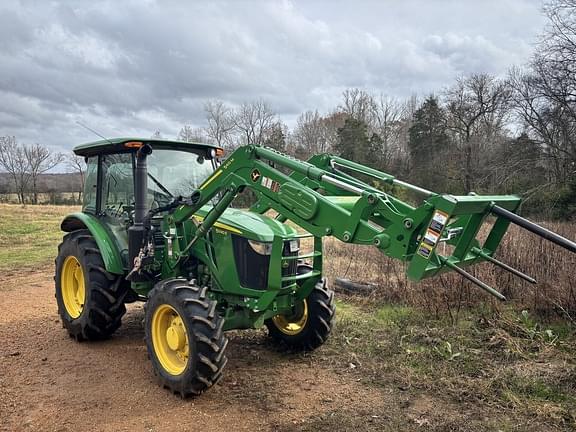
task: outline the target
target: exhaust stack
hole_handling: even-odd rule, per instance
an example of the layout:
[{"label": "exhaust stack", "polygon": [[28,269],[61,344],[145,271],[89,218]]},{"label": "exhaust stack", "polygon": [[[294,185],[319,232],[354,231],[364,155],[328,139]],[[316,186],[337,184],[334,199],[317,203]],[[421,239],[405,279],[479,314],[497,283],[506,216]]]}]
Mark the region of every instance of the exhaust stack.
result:
[{"label": "exhaust stack", "polygon": [[[144,222],[148,209],[146,204],[147,200],[147,179],[148,175],[147,168],[147,158],[152,152],[152,148],[149,144],[145,144],[138,149],[136,156],[136,160],[134,172],[134,191],[135,199],[133,224],[129,227],[128,231],[129,265],[136,266],[135,260],[139,255],[145,239],[146,229]],[[136,282],[138,278],[138,275],[130,273],[130,280]]]}]

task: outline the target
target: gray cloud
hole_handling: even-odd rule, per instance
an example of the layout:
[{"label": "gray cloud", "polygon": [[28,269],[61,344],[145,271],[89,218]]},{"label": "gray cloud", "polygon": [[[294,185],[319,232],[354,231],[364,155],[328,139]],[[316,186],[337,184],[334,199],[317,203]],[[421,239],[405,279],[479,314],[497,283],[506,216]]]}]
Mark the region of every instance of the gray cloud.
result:
[{"label": "gray cloud", "polygon": [[234,104],[263,97],[284,119],[293,119],[299,112],[309,109],[329,110],[338,104],[342,90],[351,87],[360,87],[400,97],[440,90],[460,74],[481,71],[503,75],[511,65],[525,62],[531,53],[533,40],[544,24],[535,0],[435,1],[414,0],[402,2],[382,1],[183,1],[22,1],[4,1],[0,7],[0,134],[16,135],[22,142],[40,142],[62,150],[95,137],[74,122],[81,121],[106,135],[149,135],[158,128],[165,136],[173,137],[184,123],[199,126],[203,124],[202,104],[206,99],[215,98]]}]

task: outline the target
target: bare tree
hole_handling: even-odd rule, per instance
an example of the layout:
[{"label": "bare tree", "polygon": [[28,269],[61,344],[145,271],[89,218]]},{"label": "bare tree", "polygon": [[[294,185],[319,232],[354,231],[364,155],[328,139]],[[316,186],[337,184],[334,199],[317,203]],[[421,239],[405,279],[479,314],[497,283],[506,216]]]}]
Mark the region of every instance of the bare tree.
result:
[{"label": "bare tree", "polygon": [[343,102],[337,109],[347,118],[352,118],[360,121],[365,124],[369,135],[375,138],[374,143],[377,162],[377,166],[383,169],[400,171],[404,165],[409,165],[408,141],[411,117],[416,109],[418,100],[414,97],[404,103],[394,98],[383,95],[377,97],[367,91],[355,88],[343,91]]},{"label": "bare tree", "polygon": [[293,139],[295,148],[292,152],[303,158],[307,158],[311,155],[324,152],[327,146],[326,139],[326,129],[324,119],[317,111],[307,111],[299,116],[293,134]]},{"label": "bare tree", "polygon": [[17,192],[19,203],[25,204],[25,195],[27,191],[30,180],[30,176],[28,162],[23,147],[18,144],[14,136],[4,136],[0,138],[0,167],[4,169],[9,175],[13,182]]},{"label": "bare tree", "polygon": [[223,147],[230,146],[232,141],[231,136],[235,126],[232,110],[221,101],[215,100],[205,102],[204,108],[208,125],[206,129],[206,133],[218,146]]},{"label": "bare tree", "polygon": [[339,137],[338,133],[339,129],[343,127],[348,116],[348,115],[340,111],[336,111],[322,118],[323,138],[322,147],[318,149],[321,152],[325,152],[332,151],[339,142]]},{"label": "bare tree", "polygon": [[403,138],[404,130],[403,119],[404,107],[401,102],[394,98],[381,95],[379,99],[375,102],[372,121],[373,121],[372,129],[377,133],[381,140],[381,147],[378,155],[375,156],[380,159],[378,165],[385,169],[389,169],[396,161],[401,154],[405,145]]},{"label": "bare tree", "polygon": [[206,143],[211,141],[206,135],[205,131],[200,128],[193,128],[188,125],[184,125],[181,129],[178,134],[177,139],[182,141],[189,142],[195,142]]},{"label": "bare tree", "polygon": [[38,144],[27,146],[23,146],[24,154],[27,161],[31,183],[32,199],[33,204],[38,204],[38,180],[40,175],[54,168],[64,160],[64,155],[61,153],[53,153],[46,147]]},{"label": "bare tree", "polygon": [[261,100],[245,103],[238,108],[234,114],[234,123],[235,127],[240,133],[245,144],[263,145],[267,135],[278,121],[276,115],[265,101]]},{"label": "bare tree", "polygon": [[363,122],[370,127],[374,124],[374,119],[377,108],[377,103],[372,95],[365,91],[357,88],[345,90],[342,95],[343,99],[342,105],[337,108],[350,117]]},{"label": "bare tree", "polygon": [[306,111],[299,116],[291,138],[293,149],[290,150],[299,157],[304,159],[316,154],[329,152],[333,150],[338,143],[338,130],[344,126],[346,120],[350,115],[341,111],[336,111],[326,116],[321,116],[317,110],[315,111]]},{"label": "bare tree", "polygon": [[397,142],[395,150],[393,154],[393,161],[387,165],[393,165],[389,168],[397,175],[402,176],[408,176],[411,171],[411,162],[410,147],[409,143],[410,139],[410,130],[413,126],[416,112],[420,108],[421,103],[417,95],[413,94],[408,98],[400,103],[400,119],[397,127],[396,134]]},{"label": "bare tree", "polygon": [[85,158],[74,154],[70,154],[66,159],[66,164],[69,170],[78,175],[80,181],[78,187],[78,202],[80,202],[82,198],[82,192],[84,184],[84,178],[86,165]]},{"label": "bare tree", "polygon": [[465,193],[472,192],[477,185],[480,174],[479,169],[482,165],[482,157],[489,152],[490,146],[501,131],[507,114],[510,98],[510,91],[505,82],[486,74],[475,74],[468,77],[458,79],[455,85],[448,89],[445,93],[448,127],[452,132],[454,142],[459,152],[460,172],[462,184]]},{"label": "bare tree", "polygon": [[[576,78],[576,0],[552,0],[545,4],[544,11],[548,19],[548,24],[539,44],[535,57],[536,69],[540,66],[546,68],[543,75],[547,78],[546,83],[554,88],[559,85],[570,92],[571,99],[574,103]],[[565,93],[559,93],[559,102],[565,102]]]},{"label": "bare tree", "polygon": [[535,54],[527,70],[513,69],[509,81],[513,91],[514,108],[530,137],[538,142],[542,148],[545,161],[551,175],[549,182],[557,184],[564,183],[575,175],[576,159],[576,0],[555,0],[547,3],[544,10],[548,18],[548,25],[541,39]]},{"label": "bare tree", "polygon": [[562,109],[561,105],[551,99],[539,86],[540,78],[536,75],[515,68],[510,75],[509,83],[513,91],[513,102],[516,113],[529,136],[541,146],[545,163],[549,169],[551,183],[563,183],[574,169],[570,166],[576,159],[576,154],[573,142],[575,122],[571,122],[568,111]]}]

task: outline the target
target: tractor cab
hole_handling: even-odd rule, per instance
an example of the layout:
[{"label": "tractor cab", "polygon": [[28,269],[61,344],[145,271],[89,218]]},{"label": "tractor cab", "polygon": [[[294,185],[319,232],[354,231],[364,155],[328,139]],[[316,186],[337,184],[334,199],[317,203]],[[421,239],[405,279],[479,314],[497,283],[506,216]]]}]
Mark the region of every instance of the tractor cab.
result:
[{"label": "tractor cab", "polygon": [[210,145],[175,141],[156,140],[114,139],[115,140],[100,141],[79,146],[74,149],[75,154],[86,157],[87,168],[84,189],[83,211],[99,216],[107,216],[113,218],[129,218],[134,206],[134,171],[136,150],[145,142],[155,149],[148,159],[148,180],[147,203],[150,209],[168,204],[176,196],[188,196],[217,168],[217,153],[221,155],[222,149]]},{"label": "tractor cab", "polygon": [[135,210],[135,181],[134,174],[136,151],[145,143],[154,148],[148,159],[146,200],[145,204],[148,209],[160,208],[170,203],[178,196],[190,196],[206,178],[210,176],[218,166],[218,156],[222,154],[222,149],[215,146],[204,144],[152,139],[119,138],[94,142],[79,146],[74,149],[75,154],[85,157],[87,164],[84,187],[82,212],[98,219],[114,240],[122,258],[122,266],[128,269],[128,232],[126,228],[132,224]]}]

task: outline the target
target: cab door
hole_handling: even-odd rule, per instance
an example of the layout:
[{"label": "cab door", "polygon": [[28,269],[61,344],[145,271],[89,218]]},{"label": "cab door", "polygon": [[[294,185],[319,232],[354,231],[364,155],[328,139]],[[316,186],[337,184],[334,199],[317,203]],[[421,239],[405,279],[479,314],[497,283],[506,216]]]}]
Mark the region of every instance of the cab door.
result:
[{"label": "cab door", "polygon": [[133,166],[134,162],[132,153],[120,153],[118,154],[109,154],[100,156],[100,183],[99,185],[100,207],[99,217],[106,227],[110,230],[116,241],[126,266],[128,257],[128,239],[127,230],[131,223],[134,206],[134,187]]}]

